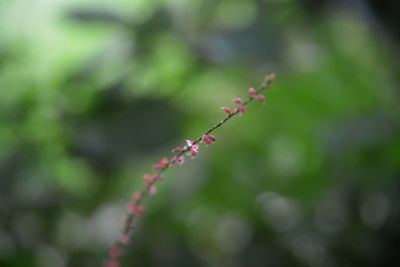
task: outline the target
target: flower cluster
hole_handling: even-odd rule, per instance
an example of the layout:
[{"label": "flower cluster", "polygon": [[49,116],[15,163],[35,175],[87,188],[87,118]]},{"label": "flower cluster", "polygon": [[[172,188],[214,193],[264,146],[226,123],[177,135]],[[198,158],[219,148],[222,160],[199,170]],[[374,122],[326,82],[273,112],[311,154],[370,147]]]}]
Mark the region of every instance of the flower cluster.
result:
[{"label": "flower cluster", "polygon": [[233,98],[233,103],[238,106],[234,108],[224,107],[221,108],[228,116],[207,130],[205,133],[195,140],[186,140],[185,145],[179,146],[173,149],[174,156],[169,159],[167,158],[163,158],[152,166],[155,171],[155,174],[146,174],[143,176],[145,188],[139,192],[135,192],[132,197],[132,202],[127,206],[127,210],[123,232],[109,248],[109,259],[105,267],[120,267],[119,260],[123,252],[124,248],[128,245],[132,231],[135,225],[135,221],[144,214],[144,206],[142,203],[146,195],[153,195],[157,193],[157,189],[155,183],[163,178],[163,172],[173,165],[184,165],[187,156],[194,158],[198,155],[201,143],[208,147],[215,142],[216,138],[211,133],[215,130],[220,127],[237,114],[242,115],[246,110],[246,106],[254,100],[261,102],[265,101],[264,95],[260,94],[262,91],[270,87],[275,77],[274,73],[266,76],[259,90],[255,90],[252,86],[249,90],[249,98],[245,101],[238,97]]}]

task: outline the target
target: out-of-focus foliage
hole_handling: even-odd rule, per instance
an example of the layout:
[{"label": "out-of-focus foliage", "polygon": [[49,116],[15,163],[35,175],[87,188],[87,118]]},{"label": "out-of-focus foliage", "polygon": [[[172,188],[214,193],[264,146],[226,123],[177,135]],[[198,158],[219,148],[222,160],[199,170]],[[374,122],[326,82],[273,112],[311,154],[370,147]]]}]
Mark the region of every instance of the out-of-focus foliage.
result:
[{"label": "out-of-focus foliage", "polygon": [[399,266],[397,256],[400,246],[400,187],[399,62],[396,20],[397,1],[360,1],[230,0],[119,0],[109,1],[87,0],[0,1],[0,267],[59,267],[100,266],[106,257],[106,247],[119,233],[126,203],[133,191],[140,188],[143,176],[155,161],[185,139],[197,137],[208,127],[223,117],[219,107],[228,104],[233,96],[245,96],[249,86],[257,86],[266,72],[278,72],[278,78],[272,89],[266,93],[266,105],[251,105],[243,117],[237,118],[216,133],[217,143],[206,149],[202,147],[198,158],[170,171],[155,197],[148,201],[146,213],[124,258],[124,266],[383,266]]}]

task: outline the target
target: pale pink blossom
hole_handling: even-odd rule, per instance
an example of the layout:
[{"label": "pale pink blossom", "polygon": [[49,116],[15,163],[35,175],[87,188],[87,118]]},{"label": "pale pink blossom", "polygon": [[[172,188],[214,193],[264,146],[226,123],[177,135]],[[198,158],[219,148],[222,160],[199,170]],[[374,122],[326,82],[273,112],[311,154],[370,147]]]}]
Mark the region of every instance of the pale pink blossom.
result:
[{"label": "pale pink blossom", "polygon": [[161,175],[157,174],[153,175],[152,179],[153,179],[154,182],[162,178]]},{"label": "pale pink blossom", "polygon": [[229,115],[233,114],[234,112],[229,108],[224,106],[224,107],[221,108],[223,111]]},{"label": "pale pink blossom", "polygon": [[238,107],[238,111],[241,115],[242,114],[246,111],[246,109],[244,105],[240,105],[239,109]]},{"label": "pale pink blossom", "polygon": [[122,255],[122,251],[121,248],[117,247],[119,246],[113,245],[109,248],[109,255],[113,258],[117,258],[121,256]]},{"label": "pale pink blossom", "polygon": [[256,97],[257,101],[261,102],[261,103],[265,101],[265,96],[263,95],[257,95]]},{"label": "pale pink blossom", "polygon": [[152,196],[153,195],[157,193],[157,189],[155,185],[152,185],[149,190],[149,192]]},{"label": "pale pink blossom", "polygon": [[146,174],[146,175],[143,176],[145,182],[148,187],[151,183],[152,181],[152,179],[151,175]]},{"label": "pale pink blossom", "polygon": [[235,97],[232,101],[236,104],[242,104],[243,102],[241,98],[237,97]]},{"label": "pale pink blossom", "polygon": [[135,215],[139,217],[143,215],[144,213],[144,209],[143,207],[139,207],[132,203],[128,205],[128,210],[134,214]]},{"label": "pale pink blossom", "polygon": [[126,245],[129,243],[129,236],[127,235],[121,235],[118,239],[121,244]]},{"label": "pale pink blossom", "polygon": [[187,145],[190,149],[190,154],[193,158],[198,154],[199,144],[194,144],[192,140],[186,140]]},{"label": "pale pink blossom", "polygon": [[120,266],[117,260],[116,259],[112,259],[108,261],[106,265],[106,267],[118,267]]},{"label": "pale pink blossom", "polygon": [[163,158],[160,162],[153,165],[153,168],[157,170],[161,170],[166,168],[167,166],[168,168],[169,162],[167,158]]},{"label": "pale pink blossom", "polygon": [[194,157],[198,154],[199,144],[196,144],[192,145],[190,154],[191,154],[192,157]]},{"label": "pale pink blossom", "polygon": [[250,97],[252,97],[256,94],[256,90],[252,87],[250,88],[249,89],[249,93]]},{"label": "pale pink blossom", "polygon": [[183,165],[185,162],[185,158],[184,156],[181,156],[177,157],[175,160],[174,158],[174,163],[178,165]]},{"label": "pale pink blossom", "polygon": [[135,192],[133,195],[133,199],[136,201],[138,201],[142,199],[142,194],[139,192]]},{"label": "pale pink blossom", "polygon": [[216,140],[214,136],[210,134],[206,134],[208,135],[203,135],[202,138],[202,142],[206,144],[207,146],[212,144]]}]

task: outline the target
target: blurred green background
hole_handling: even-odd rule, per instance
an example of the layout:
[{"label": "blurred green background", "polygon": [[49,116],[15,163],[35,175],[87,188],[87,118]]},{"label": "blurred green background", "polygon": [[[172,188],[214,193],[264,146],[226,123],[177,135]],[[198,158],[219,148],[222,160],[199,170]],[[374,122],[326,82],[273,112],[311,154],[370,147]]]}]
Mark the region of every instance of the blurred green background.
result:
[{"label": "blurred green background", "polygon": [[119,234],[126,205],[133,192],[143,185],[142,175],[150,170],[152,164],[186,139],[196,137],[224,116],[220,106],[229,105],[234,96],[246,97],[249,86],[258,86],[265,73],[276,72],[278,76],[273,88],[267,92],[265,105],[253,103],[243,117],[237,117],[215,133],[218,142],[208,148],[201,147],[198,158],[168,172],[166,181],[159,184],[159,193],[148,201],[146,213],[123,259],[124,266],[197,266],[248,267],[275,266],[399,266],[400,236],[400,152],[399,45],[400,5],[398,1],[358,0],[347,1],[265,0],[103,0],[2,0],[0,7],[0,267],[64,267],[101,266],[107,257],[107,246]]}]

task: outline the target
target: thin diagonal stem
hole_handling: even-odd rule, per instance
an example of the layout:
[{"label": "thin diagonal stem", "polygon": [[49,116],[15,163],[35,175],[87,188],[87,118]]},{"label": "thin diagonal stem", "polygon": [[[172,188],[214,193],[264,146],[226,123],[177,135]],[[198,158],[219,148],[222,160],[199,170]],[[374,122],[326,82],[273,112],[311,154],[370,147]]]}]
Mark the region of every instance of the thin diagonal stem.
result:
[{"label": "thin diagonal stem", "polygon": [[[188,145],[184,146],[182,150],[174,155],[174,156],[168,159],[168,163],[162,168],[157,171],[155,175],[162,178],[162,174],[173,165],[176,160],[192,149],[193,145],[197,144],[201,142],[204,135],[209,135],[222,126],[234,117],[241,113],[237,108],[235,111],[229,114],[223,119],[210,128],[206,131],[201,136],[194,140],[190,146]],[[129,236],[135,228],[138,217],[135,213],[131,212],[127,212],[125,217],[124,226],[122,233],[125,236]],[[153,179],[141,190],[139,199],[135,199],[130,203],[139,208],[146,196],[148,195],[151,188],[157,181],[159,179]],[[258,95],[265,90],[271,86],[273,81],[275,77],[275,74],[270,74],[265,77],[260,87],[256,90],[255,95]],[[243,107],[248,105],[255,100],[255,96],[250,96],[242,103]],[[124,245],[120,240],[115,240],[113,246],[123,247]]]}]

